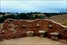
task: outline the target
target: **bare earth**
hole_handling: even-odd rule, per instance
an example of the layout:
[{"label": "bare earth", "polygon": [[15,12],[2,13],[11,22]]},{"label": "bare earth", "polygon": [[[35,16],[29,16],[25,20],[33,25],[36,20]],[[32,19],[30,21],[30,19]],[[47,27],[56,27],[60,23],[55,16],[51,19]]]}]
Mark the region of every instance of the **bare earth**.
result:
[{"label": "bare earth", "polygon": [[23,38],[12,39],[8,40],[0,41],[0,45],[66,45],[66,43],[64,42],[59,41],[55,41],[45,37],[46,38],[38,37],[25,37]]}]

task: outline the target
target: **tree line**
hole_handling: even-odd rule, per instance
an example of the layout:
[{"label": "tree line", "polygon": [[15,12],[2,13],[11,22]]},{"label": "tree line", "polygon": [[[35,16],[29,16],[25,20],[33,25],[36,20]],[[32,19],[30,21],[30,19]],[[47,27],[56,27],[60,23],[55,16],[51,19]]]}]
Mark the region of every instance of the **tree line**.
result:
[{"label": "tree line", "polygon": [[24,13],[16,13],[6,12],[8,13],[4,12],[0,12],[0,23],[3,23],[6,19],[10,18],[15,19],[19,19],[17,20],[22,19],[26,19],[24,20],[31,19],[29,20],[36,19],[45,19],[47,17],[48,18],[55,15],[61,15],[59,14],[63,15],[61,14],[67,14],[67,13],[46,13],[36,12]]}]

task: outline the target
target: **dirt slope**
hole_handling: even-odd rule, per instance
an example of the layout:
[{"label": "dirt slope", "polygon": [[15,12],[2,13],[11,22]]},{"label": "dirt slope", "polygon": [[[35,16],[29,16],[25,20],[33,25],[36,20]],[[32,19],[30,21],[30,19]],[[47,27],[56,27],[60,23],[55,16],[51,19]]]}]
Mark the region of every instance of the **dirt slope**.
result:
[{"label": "dirt slope", "polygon": [[48,19],[50,19],[60,23],[67,26],[67,14],[65,14],[63,15],[53,16]]}]

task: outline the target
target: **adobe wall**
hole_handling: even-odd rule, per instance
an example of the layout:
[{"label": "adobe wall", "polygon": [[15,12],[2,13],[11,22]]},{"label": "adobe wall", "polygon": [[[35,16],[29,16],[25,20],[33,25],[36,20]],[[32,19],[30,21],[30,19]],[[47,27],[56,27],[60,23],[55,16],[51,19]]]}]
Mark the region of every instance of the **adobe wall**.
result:
[{"label": "adobe wall", "polygon": [[[12,19],[8,19],[6,20],[5,20],[3,24],[3,28],[1,30],[2,33],[0,33],[1,37],[0,35],[0,38],[8,39],[12,38],[25,37],[26,36],[26,32],[31,30],[35,32],[35,34],[33,35],[38,36],[39,35],[38,32],[40,30],[45,30],[47,33],[47,37],[51,38],[50,37],[50,33],[53,32],[59,32],[60,34],[60,38],[66,39],[67,37],[67,27],[62,25],[59,23],[55,22],[51,20],[46,19],[42,19],[30,20],[20,20]],[[39,26],[36,25],[39,24]],[[51,27],[48,26],[51,25]]]}]

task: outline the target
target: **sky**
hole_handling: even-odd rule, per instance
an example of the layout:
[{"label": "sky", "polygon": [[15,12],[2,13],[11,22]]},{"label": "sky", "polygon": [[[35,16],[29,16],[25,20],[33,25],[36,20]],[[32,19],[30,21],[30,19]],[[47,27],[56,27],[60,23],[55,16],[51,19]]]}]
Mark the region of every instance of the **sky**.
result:
[{"label": "sky", "polygon": [[67,8],[66,5],[67,1],[66,3],[67,0],[4,0],[0,0],[0,4],[1,2],[0,7],[0,12],[51,12],[49,13],[54,12],[67,12]]}]

